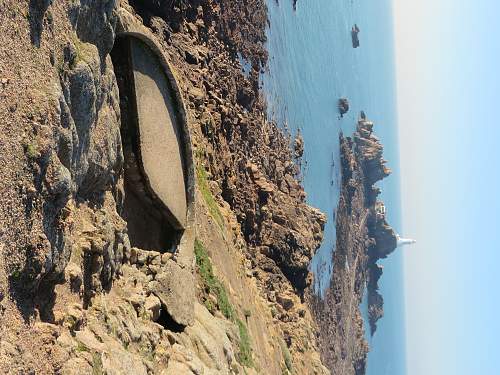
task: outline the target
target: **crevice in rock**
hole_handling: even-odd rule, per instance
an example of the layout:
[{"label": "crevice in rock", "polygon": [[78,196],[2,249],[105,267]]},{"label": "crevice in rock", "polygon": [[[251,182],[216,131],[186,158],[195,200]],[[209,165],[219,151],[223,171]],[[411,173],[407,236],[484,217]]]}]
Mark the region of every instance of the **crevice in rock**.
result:
[{"label": "crevice in rock", "polygon": [[197,16],[197,8],[202,5],[202,2],[197,0],[193,1],[181,0],[131,0],[130,4],[135,10],[144,20],[146,24],[149,24],[152,17],[157,16],[161,17],[167,21],[175,33],[180,31],[183,20],[195,21]]},{"label": "crevice in rock", "polygon": [[29,17],[30,35],[32,44],[38,48],[40,47],[41,37],[43,31],[44,17],[46,12],[48,8],[51,4],[53,0],[30,0],[29,7]]},{"label": "crevice in rock", "polygon": [[160,313],[160,315],[157,321],[157,323],[164,327],[166,329],[173,332],[178,333],[182,333],[184,330],[185,328],[186,327],[174,321],[172,317],[168,313],[165,308],[161,308]]}]

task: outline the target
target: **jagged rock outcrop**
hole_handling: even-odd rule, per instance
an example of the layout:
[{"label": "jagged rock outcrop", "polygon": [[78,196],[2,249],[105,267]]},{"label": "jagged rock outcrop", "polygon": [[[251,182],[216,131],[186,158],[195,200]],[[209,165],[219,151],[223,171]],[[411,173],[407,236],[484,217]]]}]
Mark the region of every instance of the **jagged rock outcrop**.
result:
[{"label": "jagged rock outcrop", "polygon": [[357,48],[360,46],[359,35],[358,35],[360,31],[359,27],[355,24],[352,28],[351,30],[351,34],[352,44],[353,48]]},{"label": "jagged rock outcrop", "polygon": [[340,135],[341,164],[342,177],[341,192],[336,213],[336,246],[332,255],[333,271],[329,286],[325,291],[323,296],[311,295],[310,297],[316,321],[319,327],[319,335],[320,349],[323,361],[331,373],[363,374],[366,366],[366,360],[368,349],[368,344],[364,338],[364,324],[359,308],[363,294],[365,278],[365,270],[368,262],[367,247],[371,242],[366,222],[371,215],[371,211],[366,205],[366,194],[363,171],[357,157],[353,140]]},{"label": "jagged rock outcrop", "polygon": [[356,152],[359,158],[360,164],[364,172],[366,186],[371,186],[386,177],[391,173],[390,169],[386,166],[387,161],[383,159],[383,146],[378,138],[373,135],[373,123],[365,120],[358,121],[357,130],[353,136],[354,141],[356,148]]},{"label": "jagged rock outcrop", "polygon": [[332,373],[364,374],[366,370],[366,359],[369,348],[364,336],[364,324],[359,307],[366,289],[368,296],[368,314],[371,333],[375,334],[377,321],[383,316],[383,299],[378,290],[378,282],[382,274],[382,268],[377,264],[378,260],[386,257],[396,249],[397,243],[396,234],[386,221],[384,212],[379,212],[377,208],[377,197],[381,191],[374,184],[389,175],[390,171],[383,157],[383,146],[377,137],[373,136],[373,124],[363,116],[358,122],[357,129],[352,138],[340,137],[342,183],[339,203],[336,213],[336,225],[337,241],[332,260],[334,266],[332,278],[324,296],[311,296],[317,322],[320,328],[319,333],[323,360]]},{"label": "jagged rock outcrop", "polygon": [[378,138],[373,135],[373,123],[365,119],[360,119],[357,126],[357,130],[353,137],[356,151],[365,177],[365,181],[367,192],[367,204],[371,206],[375,213],[370,216],[367,221],[368,232],[370,239],[368,249],[369,259],[368,266],[369,268],[367,280],[368,308],[368,314],[371,336],[375,334],[378,320],[383,317],[383,298],[379,291],[378,282],[382,274],[382,267],[376,264],[378,260],[387,258],[397,247],[397,238],[395,232],[385,219],[385,215],[377,214],[375,206],[377,197],[380,193],[380,189],[372,185],[390,175],[391,171],[386,165],[387,161],[383,159],[383,146]]},{"label": "jagged rock outcrop", "polygon": [[340,98],[338,102],[338,107],[341,117],[349,111],[349,107],[350,108],[348,99],[344,98]]},{"label": "jagged rock outcrop", "polygon": [[158,297],[163,307],[175,322],[183,326],[187,326],[193,323],[193,311],[195,299],[194,289],[186,288],[186,286],[193,285],[193,276],[191,270],[182,268],[176,263],[172,261],[168,261],[162,271],[156,275],[155,280],[149,284],[149,288],[154,295]]},{"label": "jagged rock outcrop", "polygon": [[302,157],[304,153],[304,140],[300,132],[298,132],[294,140],[294,146],[293,144],[294,153],[294,157],[297,159],[303,158]]},{"label": "jagged rock outcrop", "polygon": [[368,293],[368,316],[370,328],[370,333],[372,337],[375,333],[377,328],[377,323],[379,319],[383,317],[383,298],[379,292],[378,287],[378,282],[383,272],[383,267],[374,263],[372,263],[369,268],[369,273],[366,293]]},{"label": "jagged rock outcrop", "polygon": [[[312,282],[308,277],[309,273],[308,267],[315,251],[321,243],[323,236],[323,231],[326,220],[326,216],[318,210],[314,210],[309,207],[305,210],[302,206],[291,205],[285,194],[278,191],[269,201],[274,209],[266,211],[266,206],[262,207],[264,211],[263,218],[259,218],[258,230],[260,246],[268,248],[267,253],[274,260],[294,286],[302,290]],[[312,227],[308,223],[315,223]]]},{"label": "jagged rock outcrop", "polygon": [[397,241],[396,234],[392,227],[383,219],[375,219],[373,224],[369,223],[369,231],[371,236],[374,240],[374,244],[369,249],[371,257],[376,261],[380,259],[385,259],[389,255],[396,249],[397,245]]}]

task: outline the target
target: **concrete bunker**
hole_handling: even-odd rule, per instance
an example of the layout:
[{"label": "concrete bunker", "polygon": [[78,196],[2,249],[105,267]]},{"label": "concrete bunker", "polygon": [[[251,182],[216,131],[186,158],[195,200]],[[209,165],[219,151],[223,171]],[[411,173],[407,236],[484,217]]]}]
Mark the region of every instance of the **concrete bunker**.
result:
[{"label": "concrete bunker", "polygon": [[149,44],[145,36],[126,33],[117,36],[111,55],[120,93],[121,131],[124,159],[124,195],[122,215],[127,222],[129,238],[132,246],[147,250],[166,252],[175,251],[192,219],[192,208],[194,201],[194,176],[190,143],[183,104],[170,68],[154,45]]}]

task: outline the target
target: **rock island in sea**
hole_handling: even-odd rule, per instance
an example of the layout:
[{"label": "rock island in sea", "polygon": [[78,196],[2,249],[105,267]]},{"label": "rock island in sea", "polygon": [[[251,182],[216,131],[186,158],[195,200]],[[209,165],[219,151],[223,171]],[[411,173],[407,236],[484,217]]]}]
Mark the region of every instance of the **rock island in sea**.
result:
[{"label": "rock island in sea", "polygon": [[383,146],[380,141],[373,133],[373,123],[363,115],[358,121],[356,132],[350,137],[340,135],[341,169],[341,189],[336,218],[337,239],[336,248],[332,255],[333,275],[329,285],[323,297],[310,296],[316,320],[319,327],[319,345],[323,362],[333,374],[364,374],[366,370],[366,360],[369,349],[364,333],[365,329],[360,307],[365,288],[368,295],[369,322],[371,334],[375,333],[377,320],[383,316],[383,300],[378,291],[378,281],[382,274],[382,268],[377,264],[378,260],[385,258],[397,248],[398,236],[385,219],[385,207],[378,197],[381,191],[373,185],[391,173],[383,157]]}]

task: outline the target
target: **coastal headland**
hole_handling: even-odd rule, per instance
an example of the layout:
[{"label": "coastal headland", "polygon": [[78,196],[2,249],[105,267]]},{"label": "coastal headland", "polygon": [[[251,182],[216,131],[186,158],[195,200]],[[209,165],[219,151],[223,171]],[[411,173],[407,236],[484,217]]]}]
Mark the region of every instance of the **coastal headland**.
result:
[{"label": "coastal headland", "polygon": [[323,361],[333,374],[364,374],[366,370],[366,360],[369,347],[365,337],[365,328],[360,306],[364,293],[368,293],[368,306],[370,333],[375,334],[377,320],[383,316],[383,300],[378,290],[378,282],[383,270],[376,262],[386,257],[396,249],[397,245],[396,233],[385,220],[384,212],[379,209],[384,204],[377,199],[381,191],[373,184],[388,176],[391,172],[383,158],[383,147],[379,140],[373,133],[373,123],[365,118],[360,118],[355,132],[351,138],[340,135],[341,169],[341,192],[336,218],[337,239],[336,246],[332,256],[333,274],[330,284],[323,297],[311,294],[310,299],[319,329],[318,338]]}]

